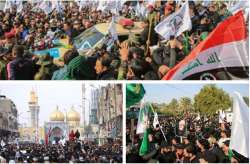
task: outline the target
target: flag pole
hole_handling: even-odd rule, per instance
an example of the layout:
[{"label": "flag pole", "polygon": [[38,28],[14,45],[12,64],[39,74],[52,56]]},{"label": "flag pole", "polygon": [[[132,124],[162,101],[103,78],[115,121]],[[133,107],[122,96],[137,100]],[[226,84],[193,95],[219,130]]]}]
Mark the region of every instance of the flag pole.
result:
[{"label": "flag pole", "polygon": [[[159,126],[164,138],[167,144],[167,140],[165,135],[159,122]],[[151,103],[150,102],[150,106],[153,111],[153,113],[155,113],[154,108],[153,108]]]},{"label": "flag pole", "polygon": [[152,28],[152,23],[153,19],[149,19],[149,29],[148,36],[146,44],[146,51],[145,56],[148,56],[149,51],[150,39]]},{"label": "flag pole", "polygon": [[132,147],[134,144],[134,119],[131,119],[130,121],[131,123],[130,128],[131,126],[130,130],[131,128],[131,134],[130,135],[132,143]]}]

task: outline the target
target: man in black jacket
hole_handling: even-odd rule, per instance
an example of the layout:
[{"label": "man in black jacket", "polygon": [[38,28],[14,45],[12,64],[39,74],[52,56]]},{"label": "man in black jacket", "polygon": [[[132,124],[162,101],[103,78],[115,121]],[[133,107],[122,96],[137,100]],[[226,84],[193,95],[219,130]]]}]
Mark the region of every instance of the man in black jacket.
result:
[{"label": "man in black jacket", "polygon": [[95,68],[97,76],[97,80],[115,80],[115,76],[113,70],[111,68],[111,64],[112,60],[111,58],[108,54],[104,54],[103,56],[98,57],[97,61],[96,62]]},{"label": "man in black jacket", "polygon": [[12,51],[12,55],[15,59],[9,63],[7,67],[9,79],[12,80],[33,80],[34,76],[34,74],[33,65],[31,60],[24,57],[24,49],[22,46],[18,45],[15,45]]},{"label": "man in black jacket", "polygon": [[[146,18],[143,23],[144,30],[141,32],[140,37],[141,45],[146,45],[147,43],[149,32],[149,22]],[[148,45],[152,46],[156,45],[158,41],[158,36],[154,30],[154,29],[153,25],[151,28],[151,32],[149,33],[151,33],[150,38],[150,44]]]}]

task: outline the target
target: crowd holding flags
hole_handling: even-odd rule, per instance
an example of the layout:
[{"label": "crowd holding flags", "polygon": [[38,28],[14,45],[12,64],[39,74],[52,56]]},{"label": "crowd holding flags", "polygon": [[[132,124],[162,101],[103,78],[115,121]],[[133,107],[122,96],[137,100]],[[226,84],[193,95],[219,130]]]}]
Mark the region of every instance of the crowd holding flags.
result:
[{"label": "crowd holding flags", "polygon": [[[130,88],[129,95],[133,94],[133,99],[137,99],[136,103],[138,104],[140,101],[140,108],[138,116],[138,120],[137,124],[136,133],[142,136],[142,141],[138,149],[138,155],[142,157],[150,152],[150,142],[149,140],[150,128],[151,123],[155,129],[159,127],[167,144],[167,140],[165,134],[161,128],[160,123],[158,119],[158,114],[154,110],[151,104],[145,101],[144,94],[139,94],[138,90],[135,85],[145,92],[144,88],[142,84],[127,84],[127,88]],[[243,99],[243,98],[239,93],[235,93],[233,101],[233,116],[230,143],[230,147],[229,152],[232,153],[235,151],[240,154],[249,159],[249,146],[248,148],[249,142],[249,108]],[[219,123],[225,125],[229,123],[226,119],[226,113],[223,111],[219,111],[218,116],[219,114]],[[186,118],[179,121],[179,125],[178,127],[180,131],[186,130],[185,129],[187,121]],[[196,121],[200,121],[200,114],[195,118]],[[185,137],[179,136],[182,144]],[[131,96],[127,96],[127,101],[131,101]],[[153,122],[150,122],[150,117],[154,116]],[[126,107],[130,107],[135,104],[135,102],[128,106]],[[132,128],[131,132],[135,131]],[[233,153],[232,156],[236,156]]]},{"label": "crowd holding flags", "polygon": [[[137,62],[140,67],[149,67],[143,68],[142,75],[134,74],[132,78],[127,74],[114,74],[112,78],[117,79],[129,79],[136,78],[144,80],[150,79],[154,80],[189,79],[205,79],[200,74],[213,72],[214,79],[228,80],[235,79],[242,79],[248,77],[248,73],[247,69],[248,65],[247,45],[245,44],[247,39],[246,35],[239,40],[234,35],[246,33],[247,19],[244,20],[240,13],[246,16],[248,15],[248,8],[247,1],[228,2],[228,1],[219,2],[211,1],[194,1],[182,0],[170,1],[140,0],[133,2],[125,0],[104,0],[100,1],[80,0],[76,0],[65,2],[61,0],[31,1],[33,2],[18,0],[6,0],[4,5],[5,11],[15,6],[17,10],[16,15],[20,14],[26,17],[32,16],[27,9],[31,7],[35,15],[42,15],[43,19],[34,21],[46,21],[46,24],[38,23],[45,32],[41,33],[41,37],[34,39],[28,49],[36,55],[42,55],[36,51],[37,47],[42,53],[46,48],[50,49],[55,45],[51,44],[47,45],[46,34],[44,37],[42,33],[48,33],[50,24],[69,37],[72,48],[76,47],[79,52],[88,42],[78,42],[79,38],[75,41],[76,37],[85,32],[86,28],[91,28],[101,23],[110,23],[109,31],[114,41],[118,39],[116,32],[118,30],[114,24],[121,24],[120,22],[108,21],[114,15],[120,19],[129,19],[134,22],[134,29],[138,26],[139,28],[135,30],[130,30],[128,39],[124,40],[122,36],[119,41],[132,41],[141,46],[136,47],[144,50],[141,64]],[[20,40],[27,42],[26,35],[33,36],[34,33],[39,33],[38,28],[25,27],[25,32],[17,31],[18,33],[22,34]],[[96,43],[105,44],[111,43],[101,38],[101,42],[96,41],[86,47],[96,46]],[[74,32],[66,32],[62,25],[66,22],[69,23],[69,30]],[[57,51],[59,55],[54,56],[50,52],[50,56],[57,58],[65,52]],[[109,44],[105,50],[111,51],[114,44]],[[63,19],[52,20],[54,16],[52,13]],[[22,27],[23,21],[21,17],[17,24]],[[88,52],[88,56],[94,55],[95,50]],[[121,72],[126,71],[124,66],[122,69],[113,69]],[[74,13],[69,15],[70,11],[65,11],[65,6]],[[136,46],[132,44],[127,47],[129,49]],[[162,48],[173,50],[162,51]],[[216,75],[222,72],[225,76]],[[151,73],[154,76],[144,76]],[[105,48],[105,46],[98,46],[98,48]],[[117,64],[116,67],[121,67],[121,64]],[[2,35],[9,33],[4,31]],[[12,35],[6,35],[8,38]],[[227,41],[222,40],[225,37]],[[121,25],[126,29],[125,25]],[[133,60],[129,58],[125,60]]]},{"label": "crowd holding flags", "polygon": [[[154,128],[155,128],[159,127],[162,134],[166,142],[168,142],[167,141],[166,137],[158,120],[158,115],[156,111],[154,109],[151,103],[145,102],[144,96],[145,94],[145,90],[142,84],[127,84],[126,87],[126,103],[127,101],[126,107],[128,108],[135,104],[140,102],[140,108],[137,125],[136,132],[136,134],[143,134],[143,137],[139,152],[139,156],[143,156],[149,152],[149,140],[148,138],[149,134],[149,130],[150,124],[153,124]],[[150,118],[153,114],[154,116],[154,118],[153,122],[150,122]]]},{"label": "crowd holding flags", "polygon": [[249,67],[249,55],[247,51],[247,43],[248,37],[246,29],[245,21],[243,15],[243,11],[239,11],[239,12],[225,20],[221,23],[210,33],[208,37],[197,46],[192,51],[188,56],[169,71],[163,79],[166,80],[180,80],[184,79],[189,76],[200,72],[207,71],[220,68],[231,67]]}]

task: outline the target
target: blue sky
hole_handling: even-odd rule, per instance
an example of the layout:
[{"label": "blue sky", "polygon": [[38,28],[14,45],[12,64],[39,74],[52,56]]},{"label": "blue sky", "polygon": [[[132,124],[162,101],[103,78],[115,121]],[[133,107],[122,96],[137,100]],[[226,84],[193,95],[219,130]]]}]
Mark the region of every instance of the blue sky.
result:
[{"label": "blue sky", "polygon": [[[176,84],[165,84],[159,83],[161,84],[143,84],[144,87],[146,91],[145,100],[146,101],[154,102],[159,103],[166,103],[170,102],[173,98],[179,99],[181,97],[188,97],[193,98],[200,90],[205,84],[184,84],[180,83]],[[236,91],[240,93],[241,95],[245,96],[249,96],[249,88],[248,84],[230,84],[226,83],[228,84],[217,84],[216,83],[217,87],[221,88],[225,91],[230,94],[230,96]]]},{"label": "blue sky", "polygon": [[[38,95],[38,102],[40,106],[39,121],[40,126],[43,126],[44,121],[49,121],[49,115],[56,107],[58,105],[60,110],[65,114],[65,110],[68,111],[71,107],[73,105],[76,111],[81,112],[82,98],[82,82],[21,82],[23,83],[0,82],[0,95],[4,95],[8,98],[12,99],[12,100],[16,105],[18,110],[19,120],[21,124],[29,125],[30,113],[28,112],[29,108],[28,109],[29,94],[32,89],[36,91]],[[90,94],[91,90],[95,87],[100,87],[97,85],[93,85],[89,83],[85,85],[86,87],[86,99],[89,99],[89,101],[85,101],[85,115],[85,119],[88,123],[88,117],[89,113],[88,108],[89,108]]]}]

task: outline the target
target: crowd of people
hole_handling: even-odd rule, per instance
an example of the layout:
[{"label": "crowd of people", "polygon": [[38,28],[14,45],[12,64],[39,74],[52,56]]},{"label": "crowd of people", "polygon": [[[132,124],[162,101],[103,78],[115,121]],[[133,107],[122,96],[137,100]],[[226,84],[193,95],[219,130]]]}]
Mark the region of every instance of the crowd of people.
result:
[{"label": "crowd of people", "polygon": [[[155,32],[154,27],[165,18],[180,8],[182,4],[172,0],[160,1],[154,4],[143,1],[134,2],[130,1],[125,2],[119,12],[120,18],[128,18],[134,21],[141,22],[141,27],[142,31],[139,35],[129,34],[128,39],[122,42],[116,40],[111,47],[105,43],[101,46],[93,50],[90,55],[80,55],[73,43],[75,38],[81,33],[99,23],[110,22],[114,14],[109,11],[98,10],[97,7],[89,6],[85,6],[80,9],[76,2],[62,2],[62,10],[57,10],[47,13],[42,10],[35,9],[36,3],[23,2],[23,9],[19,11],[13,6],[5,11],[0,11],[0,79],[3,80],[90,80],[159,80],[173,67],[186,56],[201,41],[205,39],[208,35],[220,22],[233,14],[228,11],[229,1],[215,1],[206,6],[202,2],[189,1],[189,5],[192,24],[192,30],[184,33],[177,37],[171,36],[169,40],[165,40]],[[72,46],[68,51],[60,55],[59,62],[55,63],[53,57],[48,54],[40,55],[35,55],[34,51],[44,50],[54,47],[54,40],[63,38],[67,38]],[[228,77],[223,74],[224,70],[218,71],[220,78],[225,79]],[[140,8],[143,13],[138,11],[138,6],[142,6]],[[153,49],[149,49],[149,47],[158,47]],[[110,34],[106,37],[111,38]]]},{"label": "crowd of people", "polygon": [[[154,128],[152,124],[149,129],[149,151],[144,155],[140,156],[139,152],[142,141],[141,135],[136,135],[136,129],[132,132],[130,128],[130,120],[127,120],[127,124],[126,139],[127,143],[126,162],[131,163],[157,162],[164,163],[248,163],[249,159],[245,157],[233,150],[229,148],[230,139],[231,131],[231,123],[224,121],[220,124],[219,121],[218,116],[209,116],[197,117],[197,115],[192,115],[186,116],[180,115],[182,116],[159,116],[159,124]],[[153,123],[153,120],[149,121]],[[165,140],[163,132],[166,138]],[[162,132],[160,129],[161,126]],[[134,133],[134,135],[130,134]]]},{"label": "crowd of people", "polygon": [[122,146],[121,141],[116,140],[116,141],[99,146],[95,143],[90,141],[85,141],[75,140],[73,141],[67,141],[65,145],[59,144],[41,144],[33,143],[7,144],[4,146],[0,146],[0,163],[122,163]]}]

